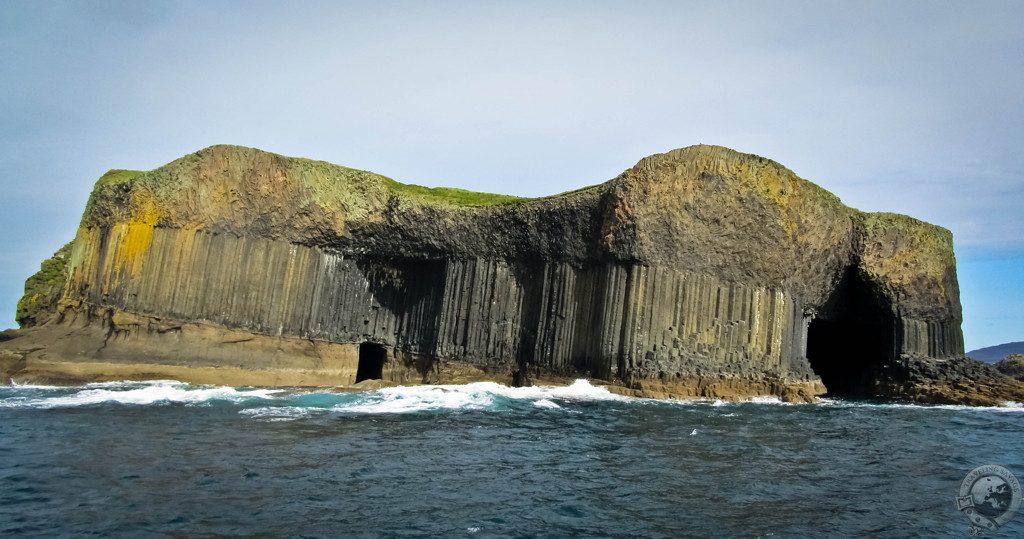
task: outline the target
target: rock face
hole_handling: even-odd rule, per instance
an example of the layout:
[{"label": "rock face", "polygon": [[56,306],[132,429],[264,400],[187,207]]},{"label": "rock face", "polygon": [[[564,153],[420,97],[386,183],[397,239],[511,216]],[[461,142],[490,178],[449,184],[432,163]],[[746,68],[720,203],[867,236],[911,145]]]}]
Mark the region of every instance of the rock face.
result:
[{"label": "rock face", "polygon": [[[667,397],[774,395],[802,401],[821,393],[914,397],[907,361],[932,362],[962,357],[961,312],[950,232],[902,215],[861,213],[773,161],[719,147],[695,146],[651,156],[606,183],[551,197],[531,199],[405,185],[372,173],[240,147],[216,145],[149,172],[111,171],[97,182],[62,272],[62,296],[51,316],[18,317],[27,328],[2,346],[27,358],[15,375],[45,377],[73,371],[85,377],[121,376],[144,356],[148,371],[176,368],[180,379],[207,380],[200,369],[237,369],[269,383],[323,385],[384,378],[407,383],[488,379],[526,383],[534,379],[585,376],[607,381],[616,392]],[[24,351],[45,339],[46,349]]]}]

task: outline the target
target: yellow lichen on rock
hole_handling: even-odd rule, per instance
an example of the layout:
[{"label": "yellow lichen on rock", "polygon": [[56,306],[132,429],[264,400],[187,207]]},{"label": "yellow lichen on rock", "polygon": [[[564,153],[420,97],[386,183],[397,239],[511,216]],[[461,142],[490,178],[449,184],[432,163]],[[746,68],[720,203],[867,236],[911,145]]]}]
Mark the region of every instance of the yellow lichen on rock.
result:
[{"label": "yellow lichen on rock", "polygon": [[160,213],[157,203],[152,197],[139,192],[133,200],[135,208],[129,221],[122,226],[120,245],[116,252],[116,263],[119,267],[127,269],[131,275],[138,275],[146,252],[152,241],[154,228],[159,221]]},{"label": "yellow lichen on rock", "polygon": [[117,255],[116,263],[119,267],[126,268],[134,275],[139,273],[144,255],[148,248],[151,242],[153,233],[153,226],[144,224],[130,224],[124,226],[124,231],[121,240],[120,248],[116,251]]}]

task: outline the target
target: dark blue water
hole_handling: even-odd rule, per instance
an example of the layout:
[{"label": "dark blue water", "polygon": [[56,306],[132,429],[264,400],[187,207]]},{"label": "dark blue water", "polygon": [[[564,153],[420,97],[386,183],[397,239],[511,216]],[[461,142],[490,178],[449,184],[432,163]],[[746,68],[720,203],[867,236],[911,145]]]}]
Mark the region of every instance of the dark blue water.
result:
[{"label": "dark blue water", "polygon": [[[1024,478],[1024,413],[1020,410],[901,406],[835,402],[815,405],[679,403],[617,398],[585,384],[559,389],[510,389],[488,383],[449,388],[402,388],[357,394],[319,394],[189,386],[175,383],[122,383],[70,388],[0,388],[0,535],[103,535],[126,536],[199,535],[372,536],[609,536],[626,537],[731,536],[966,536],[968,523],[953,505],[963,475],[980,464],[1000,464]],[[1024,515],[1020,515],[995,536],[1024,536]]]}]

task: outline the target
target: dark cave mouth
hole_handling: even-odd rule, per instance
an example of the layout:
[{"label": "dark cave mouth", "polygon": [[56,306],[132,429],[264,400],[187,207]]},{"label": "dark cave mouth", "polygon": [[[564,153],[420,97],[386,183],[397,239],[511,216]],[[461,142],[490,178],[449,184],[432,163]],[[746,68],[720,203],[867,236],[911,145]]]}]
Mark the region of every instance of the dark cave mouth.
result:
[{"label": "dark cave mouth", "polygon": [[821,379],[829,396],[870,396],[874,372],[873,365],[878,364],[878,357],[873,352],[874,347],[870,333],[860,328],[851,328],[848,321],[834,321],[820,318],[812,321],[808,329],[807,356],[812,369]]},{"label": "dark cave mouth", "polygon": [[383,379],[383,367],[387,357],[387,353],[386,349],[383,345],[375,343],[363,342],[359,347],[357,372],[356,377],[356,384],[365,380]]},{"label": "dark cave mouth", "polygon": [[873,397],[876,393],[875,387],[883,364],[893,356],[893,330],[895,323],[890,310],[881,298],[854,268],[850,267],[846,271],[829,298],[809,324],[807,328],[806,355],[812,369],[821,378],[829,396],[848,397]]}]

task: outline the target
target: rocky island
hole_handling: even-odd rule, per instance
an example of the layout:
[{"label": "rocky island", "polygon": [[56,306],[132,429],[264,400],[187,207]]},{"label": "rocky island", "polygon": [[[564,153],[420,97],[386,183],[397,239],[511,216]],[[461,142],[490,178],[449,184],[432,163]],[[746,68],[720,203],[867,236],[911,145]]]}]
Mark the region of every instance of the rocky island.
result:
[{"label": "rocky island", "polygon": [[959,293],[950,231],[897,213],[862,213],[772,160],[713,146],[693,146],[648,157],[608,182],[563,194],[533,199],[403,184],[373,173],[241,147],[219,144],[147,172],[112,170],[97,181],[75,238],[29,279],[16,317],[23,328],[0,333],[0,374],[5,380],[58,382],[158,378],[233,385],[323,386],[366,385],[368,380],[407,384],[492,380],[517,385],[587,377],[621,394],[671,398],[735,398],[773,394],[790,401],[809,401],[822,394],[978,404],[1024,401],[1024,384],[964,356]]}]

